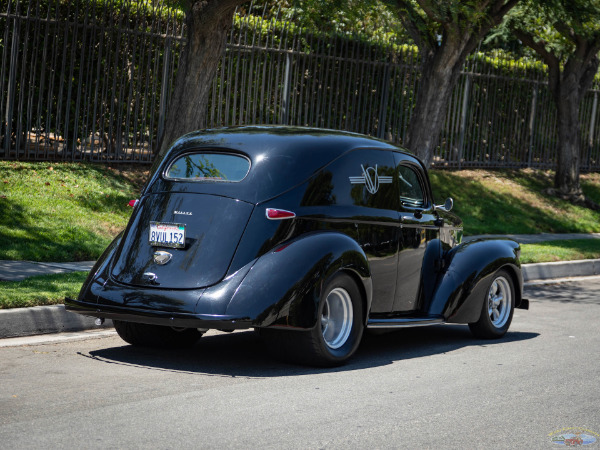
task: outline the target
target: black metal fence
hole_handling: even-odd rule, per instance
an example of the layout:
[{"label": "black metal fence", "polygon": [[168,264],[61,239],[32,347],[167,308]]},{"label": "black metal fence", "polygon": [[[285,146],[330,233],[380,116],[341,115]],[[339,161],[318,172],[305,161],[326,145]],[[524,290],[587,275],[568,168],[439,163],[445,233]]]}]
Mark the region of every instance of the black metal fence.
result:
[{"label": "black metal fence", "polygon": [[[0,1],[0,158],[27,160],[82,160],[120,162],[149,162],[164,127],[165,116],[183,39],[183,15],[158,1],[106,0],[73,1],[57,0]],[[419,81],[419,59],[413,47],[405,45],[379,44],[345,36],[328,36],[313,34],[253,5],[245,15],[236,17],[212,92],[207,127],[248,124],[288,124],[348,130],[373,135],[402,145]],[[433,160],[436,167],[525,167],[552,168],[556,163],[556,113],[546,85],[546,76],[541,64],[519,64],[496,55],[477,55],[469,60],[455,90],[446,115],[446,124]],[[589,91],[581,111],[581,127],[584,141],[582,161],[583,170],[600,169],[600,143],[596,131],[598,88]]]}]

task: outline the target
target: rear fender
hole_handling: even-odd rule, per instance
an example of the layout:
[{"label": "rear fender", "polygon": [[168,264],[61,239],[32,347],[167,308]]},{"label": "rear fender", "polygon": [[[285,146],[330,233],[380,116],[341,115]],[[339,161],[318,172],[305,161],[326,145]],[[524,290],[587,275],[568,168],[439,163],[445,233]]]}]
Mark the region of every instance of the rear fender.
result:
[{"label": "rear fender", "polygon": [[236,291],[227,308],[226,315],[246,316],[254,318],[253,324],[258,327],[276,326],[309,329],[316,325],[318,304],[325,281],[339,271],[345,271],[354,278],[363,294],[366,312],[370,306],[372,295],[372,285],[367,258],[358,244],[348,236],[333,232],[321,232],[306,235],[289,243],[279,246],[260,257],[252,267]]},{"label": "rear fender", "polygon": [[506,269],[512,276],[515,288],[515,307],[519,306],[522,298],[523,283],[519,260],[520,248],[517,242],[506,239],[482,239],[464,243],[450,250],[446,256],[445,261],[446,270],[442,274],[432,298],[429,309],[430,314],[442,315],[447,322],[460,323],[468,323],[477,321],[480,315],[485,295],[494,272],[502,268]]},{"label": "rear fender", "polygon": [[109,275],[109,271],[114,255],[122,240],[123,232],[121,232],[109,245],[97,261],[90,272],[83,285],[78,296],[78,300],[97,303],[98,299],[97,294],[93,292],[95,287],[102,287],[108,279]]}]

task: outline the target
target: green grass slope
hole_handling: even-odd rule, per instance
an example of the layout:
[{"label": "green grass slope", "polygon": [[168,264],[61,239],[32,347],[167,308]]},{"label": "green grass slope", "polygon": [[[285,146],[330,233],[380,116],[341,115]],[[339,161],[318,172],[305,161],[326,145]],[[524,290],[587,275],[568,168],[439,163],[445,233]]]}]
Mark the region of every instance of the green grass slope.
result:
[{"label": "green grass slope", "polygon": [[136,197],[139,189],[142,172],[138,169],[131,171],[117,171],[102,165],[71,163],[27,163],[0,161],[0,259],[62,262],[92,260],[97,258],[117,233],[124,228],[132,211],[127,205],[129,200]]},{"label": "green grass slope", "polygon": [[[430,176],[436,202],[441,204],[446,197],[453,197],[455,206],[453,211],[464,220],[465,235],[494,234],[579,233],[600,232],[600,212],[573,205],[565,201],[544,195],[540,192],[545,188],[552,186],[553,173],[525,169],[507,171],[466,170],[458,171],[431,171]],[[593,200],[600,204],[600,174],[583,174],[582,179],[582,186],[586,194]]]}]

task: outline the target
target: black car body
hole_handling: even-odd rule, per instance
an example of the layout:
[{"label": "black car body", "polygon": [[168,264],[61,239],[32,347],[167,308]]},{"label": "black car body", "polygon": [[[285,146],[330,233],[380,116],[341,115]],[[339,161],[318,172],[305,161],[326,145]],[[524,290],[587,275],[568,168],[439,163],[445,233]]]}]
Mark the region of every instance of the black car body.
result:
[{"label": "black car body", "polygon": [[113,320],[120,335],[131,344],[190,344],[206,329],[258,329],[281,353],[301,361],[324,365],[342,364],[356,350],[364,328],[388,328],[446,323],[469,323],[476,336],[500,337],[508,330],[514,307],[528,305],[523,298],[518,244],[509,240],[478,240],[462,244],[462,221],[450,212],[451,201],[444,206],[435,206],[426,168],[416,157],[386,142],[351,133],[315,129],[280,127],[240,127],[195,132],[178,139],[164,157],[157,161],[126,229],[110,245],[90,273],[77,299],[67,299],[66,306],[70,311]]}]

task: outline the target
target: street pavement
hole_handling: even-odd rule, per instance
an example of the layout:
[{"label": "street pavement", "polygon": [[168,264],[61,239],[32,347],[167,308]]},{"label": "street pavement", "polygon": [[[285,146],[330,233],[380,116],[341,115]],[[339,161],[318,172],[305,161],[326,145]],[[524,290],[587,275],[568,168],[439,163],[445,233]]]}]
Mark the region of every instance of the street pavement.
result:
[{"label": "street pavement", "polygon": [[474,339],[465,325],[447,325],[406,329],[383,335],[366,335],[355,357],[344,368],[320,369],[285,364],[269,359],[258,337],[252,332],[223,333],[211,331],[192,349],[176,351],[140,349],[127,345],[113,333],[67,341],[55,341],[53,336],[24,345],[0,348],[0,440],[6,448],[216,448],[313,449],[381,448],[506,449],[558,448],[550,439],[566,428],[579,427],[598,440],[585,448],[600,448],[600,394],[599,385],[600,312],[600,280],[527,287],[526,294],[531,301],[530,311],[516,310],[510,330],[503,339],[488,341]]}]

